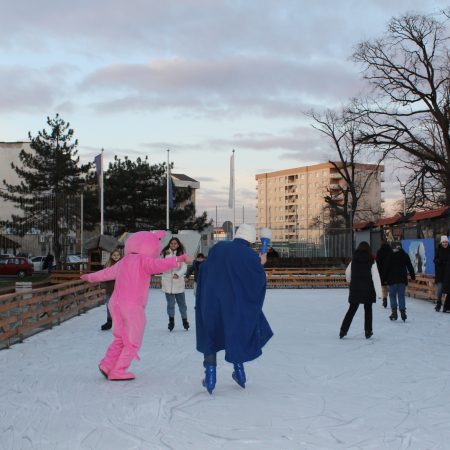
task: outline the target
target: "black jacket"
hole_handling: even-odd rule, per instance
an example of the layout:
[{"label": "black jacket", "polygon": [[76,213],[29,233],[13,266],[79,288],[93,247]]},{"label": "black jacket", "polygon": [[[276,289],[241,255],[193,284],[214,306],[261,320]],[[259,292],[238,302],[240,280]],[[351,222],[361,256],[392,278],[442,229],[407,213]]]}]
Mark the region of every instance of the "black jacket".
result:
[{"label": "black jacket", "polygon": [[380,247],[376,255],[376,260],[377,266],[380,276],[381,277],[384,271],[388,257],[392,254],[392,249],[389,244],[385,243]]},{"label": "black jacket", "polygon": [[349,295],[349,302],[354,304],[365,303],[375,303],[376,299],[376,294],[372,278],[371,268],[374,263],[372,256],[368,253],[364,251],[356,250],[353,256],[351,264],[351,277]]},{"label": "black jacket", "polygon": [[408,284],[408,271],[413,281],[415,278],[415,273],[409,255],[405,253],[403,249],[393,249],[391,255],[387,258],[386,265],[384,269],[381,277],[383,282],[387,283],[388,285],[397,284]]},{"label": "black jacket", "polygon": [[435,265],[435,283],[442,282],[444,281],[446,269],[447,264],[450,259],[450,246],[448,246],[445,249],[440,243],[436,250],[434,261]]}]

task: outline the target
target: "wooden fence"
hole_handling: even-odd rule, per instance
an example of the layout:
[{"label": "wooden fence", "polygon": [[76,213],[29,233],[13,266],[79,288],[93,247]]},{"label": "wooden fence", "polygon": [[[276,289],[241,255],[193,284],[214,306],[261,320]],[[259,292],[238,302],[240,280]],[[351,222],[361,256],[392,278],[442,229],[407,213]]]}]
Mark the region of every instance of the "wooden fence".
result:
[{"label": "wooden fence", "polygon": [[100,284],[88,284],[81,280],[76,280],[35,289],[22,291],[0,296],[0,348],[5,348],[45,329],[58,325],[62,322],[104,303],[105,299],[105,293],[101,288]]}]

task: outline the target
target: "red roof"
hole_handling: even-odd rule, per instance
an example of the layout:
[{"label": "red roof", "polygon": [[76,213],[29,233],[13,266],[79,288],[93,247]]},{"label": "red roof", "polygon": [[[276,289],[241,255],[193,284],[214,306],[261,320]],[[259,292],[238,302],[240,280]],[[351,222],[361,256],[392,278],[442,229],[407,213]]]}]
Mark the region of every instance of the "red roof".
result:
[{"label": "red roof", "polygon": [[403,214],[399,213],[398,213],[393,216],[385,218],[380,218],[375,224],[375,226],[379,226],[390,225],[394,224],[404,217]]},{"label": "red roof", "polygon": [[440,217],[446,213],[450,207],[449,206],[445,206],[440,208],[426,211],[419,211],[414,213],[414,214],[409,220],[414,222],[422,220]]}]

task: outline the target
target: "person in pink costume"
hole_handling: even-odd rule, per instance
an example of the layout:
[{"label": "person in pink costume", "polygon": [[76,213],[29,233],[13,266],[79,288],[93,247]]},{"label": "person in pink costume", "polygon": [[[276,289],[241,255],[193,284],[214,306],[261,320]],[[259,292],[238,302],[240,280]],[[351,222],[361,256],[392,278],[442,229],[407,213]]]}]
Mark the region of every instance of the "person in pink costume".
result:
[{"label": "person in pink costume", "polygon": [[92,283],[115,280],[115,286],[109,304],[113,321],[113,334],[114,338],[99,365],[100,372],[110,380],[129,380],[134,379],[135,375],[127,371],[133,359],[139,360],[138,351],[142,343],[143,335],[146,323],[145,308],[147,303],[150,286],[150,276],[176,267],[183,262],[192,263],[192,258],[186,254],[163,259],[159,257],[161,250],[160,239],[165,236],[165,231],[152,232],[141,231],[133,234],[127,239],[125,246],[125,255],[119,262],[112,266],[94,273],[81,275],[81,279]]}]

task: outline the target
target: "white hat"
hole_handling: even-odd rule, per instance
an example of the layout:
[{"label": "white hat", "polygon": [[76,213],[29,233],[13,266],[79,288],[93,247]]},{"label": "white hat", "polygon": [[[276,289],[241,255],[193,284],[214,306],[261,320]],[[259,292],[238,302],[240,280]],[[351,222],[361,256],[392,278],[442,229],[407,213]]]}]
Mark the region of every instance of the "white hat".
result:
[{"label": "white hat", "polygon": [[441,244],[442,243],[444,242],[448,242],[449,240],[447,236],[446,235],[442,235],[440,239]]},{"label": "white hat", "polygon": [[244,239],[250,243],[254,243],[256,240],[256,228],[248,224],[242,223],[239,227],[235,235],[235,239],[236,238]]}]

